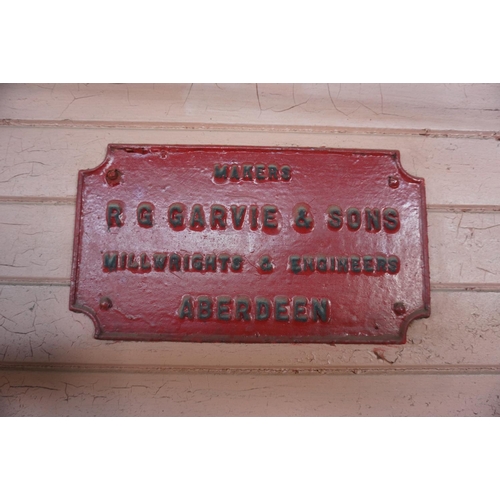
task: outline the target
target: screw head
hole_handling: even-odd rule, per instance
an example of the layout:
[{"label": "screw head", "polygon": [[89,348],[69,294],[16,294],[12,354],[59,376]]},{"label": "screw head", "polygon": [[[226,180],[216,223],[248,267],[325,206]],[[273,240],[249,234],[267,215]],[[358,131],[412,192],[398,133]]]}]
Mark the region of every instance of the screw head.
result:
[{"label": "screw head", "polygon": [[110,298],[108,297],[102,297],[99,302],[99,306],[101,310],[109,310],[112,306],[112,302]]},{"label": "screw head", "polygon": [[393,176],[389,176],[388,179],[388,183],[390,187],[395,189],[396,188],[399,186],[399,180],[397,177]]},{"label": "screw head", "polygon": [[406,308],[403,302],[397,302],[393,304],[393,311],[394,311],[396,315],[400,316],[405,314],[406,312]]},{"label": "screw head", "polygon": [[106,180],[109,184],[113,185],[119,183],[120,178],[120,174],[119,170],[115,169],[111,169],[106,172]]}]

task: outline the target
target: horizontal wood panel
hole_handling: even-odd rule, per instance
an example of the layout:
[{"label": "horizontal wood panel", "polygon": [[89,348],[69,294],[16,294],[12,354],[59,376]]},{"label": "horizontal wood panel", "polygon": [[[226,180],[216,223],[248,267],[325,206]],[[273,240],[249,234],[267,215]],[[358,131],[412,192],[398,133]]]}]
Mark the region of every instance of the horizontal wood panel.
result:
[{"label": "horizontal wood panel", "polygon": [[0,290],[0,362],[19,363],[57,363],[79,365],[140,366],[161,367],[294,368],[330,369],[336,367],[350,367],[354,369],[365,366],[389,368],[409,366],[487,366],[500,364],[500,293],[450,292],[436,292],[431,295],[431,318],[415,321],[409,326],[407,344],[394,346],[352,345],[316,345],[312,344],[286,345],[225,344],[122,342],[95,340],[93,323],[87,316],[69,311],[69,287],[30,286],[3,286]]},{"label": "horizontal wood panel", "polygon": [[75,205],[54,206],[50,205],[22,205],[0,204],[0,229],[2,237],[0,241],[0,277],[23,277],[38,278],[49,277],[53,279],[70,277],[75,211]]},{"label": "horizontal wood panel", "polygon": [[71,129],[31,128],[0,127],[0,197],[21,196],[52,198],[75,197],[78,171],[97,167],[105,158],[107,143],[200,144],[319,147],[400,150],[403,167],[411,174],[425,179],[428,204],[499,205],[500,175],[500,141],[447,138],[335,134],[321,135],[290,133],[191,131]]},{"label": "horizontal wood panel", "polygon": [[[0,226],[3,237],[0,241],[0,278],[35,278],[69,279],[71,270],[75,205],[0,204]],[[428,222],[431,281],[437,283],[500,283],[500,213],[464,213],[460,214],[433,212],[428,214]]]},{"label": "horizontal wood panel", "polygon": [[429,254],[431,275],[431,282],[440,283],[465,283],[470,282],[493,283],[500,283],[500,221],[500,213],[466,213],[456,214],[428,213]]},{"label": "horizontal wood panel", "polygon": [[190,373],[151,374],[6,371],[0,372],[0,416],[7,416],[424,416],[498,416],[500,412],[498,391],[500,375],[333,375],[329,376],[307,375],[259,375]]},{"label": "horizontal wood panel", "polygon": [[305,126],[403,128],[420,129],[497,130],[500,119],[500,86],[493,84],[185,84],[65,84],[45,85],[23,84],[5,84],[0,87],[0,118],[32,120],[74,120],[210,124],[254,124],[298,127]]}]

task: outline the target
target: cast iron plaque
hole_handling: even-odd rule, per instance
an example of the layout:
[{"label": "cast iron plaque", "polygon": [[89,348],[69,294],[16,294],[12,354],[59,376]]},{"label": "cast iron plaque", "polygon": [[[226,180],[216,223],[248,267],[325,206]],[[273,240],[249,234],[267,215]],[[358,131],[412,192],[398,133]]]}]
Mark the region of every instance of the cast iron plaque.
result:
[{"label": "cast iron plaque", "polygon": [[414,178],[401,168],[398,151],[198,146],[109,145],[106,160],[96,169],[79,172],[70,307],[93,318],[98,339],[222,342],[404,343],[410,321],[430,314],[429,273],[424,179]]}]

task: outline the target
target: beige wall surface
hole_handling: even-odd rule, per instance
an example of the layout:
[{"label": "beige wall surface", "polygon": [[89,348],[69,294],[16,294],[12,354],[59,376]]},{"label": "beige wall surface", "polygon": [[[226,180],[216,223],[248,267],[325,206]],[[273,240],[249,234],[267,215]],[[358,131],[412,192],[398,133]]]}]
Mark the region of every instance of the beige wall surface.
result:
[{"label": "beige wall surface", "polygon": [[[500,85],[214,84],[157,85],[95,84],[17,85],[3,84],[0,93],[0,415],[232,415],[410,416],[414,415],[489,416],[500,414]],[[431,280],[431,317],[411,324],[406,345],[388,346],[356,345],[256,345],[112,342],[94,340],[92,320],[68,309],[77,170],[94,168],[103,160],[108,143],[203,144],[388,149],[400,150],[403,167],[412,174],[426,179]]]}]

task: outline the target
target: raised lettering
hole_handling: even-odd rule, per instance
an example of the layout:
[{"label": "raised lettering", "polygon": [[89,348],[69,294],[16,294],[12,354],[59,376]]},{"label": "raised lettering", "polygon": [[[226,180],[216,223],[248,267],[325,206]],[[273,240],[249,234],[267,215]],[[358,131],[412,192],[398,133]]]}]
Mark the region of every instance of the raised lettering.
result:
[{"label": "raised lettering", "polygon": [[230,176],[230,180],[236,181],[240,179],[239,173],[239,169],[238,165],[233,165],[231,168]]},{"label": "raised lettering", "polygon": [[118,252],[105,252],[103,256],[103,265],[104,271],[110,272],[118,270],[117,269]]},{"label": "raised lettering", "polygon": [[208,271],[216,271],[216,256],[212,254],[208,254],[210,255],[206,255],[205,260],[205,270]]},{"label": "raised lettering", "polygon": [[266,255],[260,258],[259,262],[259,266],[260,270],[266,273],[273,271],[273,264],[270,256]]},{"label": "raised lettering", "polygon": [[149,258],[146,253],[141,253],[140,258],[140,267],[141,269],[146,271],[151,269],[151,264]]},{"label": "raised lettering", "polygon": [[400,261],[398,257],[394,255],[390,255],[387,262],[388,262],[388,272],[392,274],[396,274],[399,270],[400,266]]},{"label": "raised lettering", "polygon": [[333,205],[328,207],[327,212],[328,216],[327,223],[329,228],[333,230],[338,230],[342,228],[343,222],[342,217],[343,213],[341,208],[335,205]]},{"label": "raised lettering", "polygon": [[166,265],[167,259],[167,254],[163,253],[155,253],[153,256],[153,266],[156,271],[164,271]]},{"label": "raised lettering", "polygon": [[346,257],[339,257],[337,260],[337,266],[338,272],[343,272],[347,273],[348,271],[348,258]]},{"label": "raised lettering", "polygon": [[211,318],[212,314],[212,301],[210,297],[206,296],[202,296],[198,297],[198,318],[202,320],[205,320]]},{"label": "raised lettering", "polygon": [[335,271],[335,261],[336,261],[335,257],[330,257],[330,271]]},{"label": "raised lettering", "polygon": [[281,167],[280,171],[282,180],[287,181],[289,181],[291,178],[291,168],[287,165],[285,165]]},{"label": "raised lettering", "polygon": [[307,303],[307,299],[304,297],[294,297],[293,302],[293,321],[306,322],[308,320],[306,307]]},{"label": "raised lettering", "polygon": [[265,169],[265,165],[259,164],[255,166],[256,170],[256,179],[259,180],[265,180],[266,178]]},{"label": "raised lettering", "polygon": [[251,165],[243,165],[243,180],[253,180],[253,166]]},{"label": "raised lettering", "polygon": [[221,205],[211,205],[210,224],[212,229],[217,229],[218,226],[221,230],[226,228],[226,208]]},{"label": "raised lettering", "polygon": [[237,297],[235,300],[235,320],[251,321],[249,312],[250,308],[250,300],[246,297]]},{"label": "raised lettering", "polygon": [[293,255],[289,257],[290,267],[290,268],[294,274],[296,274],[300,273],[302,269],[301,268],[300,263],[301,259],[300,256],[294,255]]},{"label": "raised lettering", "polygon": [[278,180],[278,169],[276,165],[269,165],[268,168],[268,179],[271,180]]},{"label": "raised lettering", "polygon": [[241,229],[246,211],[247,206],[243,205],[239,206],[235,205],[231,205],[231,209],[233,225],[235,229]]},{"label": "raised lettering", "polygon": [[319,256],[316,261],[316,267],[319,272],[326,272],[327,270],[327,261],[326,257],[322,256]]},{"label": "raised lettering", "polygon": [[148,202],[143,202],[138,205],[137,212],[137,218],[138,224],[142,227],[147,228],[151,228],[153,225],[153,210],[154,208],[152,204]]},{"label": "raised lettering", "polygon": [[200,231],[204,229],[206,225],[205,217],[203,208],[200,204],[196,204],[192,207],[190,223],[190,228],[194,230]]},{"label": "raised lettering", "polygon": [[228,166],[226,165],[222,165],[216,164],[214,167],[214,178],[217,179],[227,179]]},{"label": "raised lettering", "polygon": [[120,255],[119,264],[119,269],[125,270],[124,269],[126,268],[127,254],[126,252],[122,252]]},{"label": "raised lettering", "polygon": [[231,318],[229,307],[229,305],[231,302],[231,297],[227,296],[221,296],[216,299],[217,303],[216,316],[217,319],[225,321],[229,321]]},{"label": "raised lettering", "polygon": [[310,271],[310,272],[314,272],[315,268],[314,257],[304,256],[303,259],[303,269],[305,272]]},{"label": "raised lettering", "polygon": [[265,205],[262,209],[262,221],[264,228],[272,229],[276,229],[278,226],[278,222],[276,217],[278,212],[277,206],[271,205]]},{"label": "raised lettering", "polygon": [[170,254],[169,263],[169,270],[172,271],[180,271],[181,269],[181,259],[179,255],[175,253]]},{"label": "raised lettering", "polygon": [[127,265],[127,269],[132,270],[136,270],[139,268],[139,264],[135,259],[135,255],[134,253],[130,253],[128,254]]},{"label": "raised lettering", "polygon": [[261,321],[268,320],[270,316],[270,302],[267,298],[257,297],[255,301],[256,305],[255,320]]},{"label": "raised lettering", "polygon": [[179,230],[184,229],[184,220],[185,206],[180,203],[174,203],[169,207],[168,212],[168,221],[170,226],[175,230]]},{"label": "raised lettering", "polygon": [[275,320],[278,321],[288,321],[289,319],[287,307],[289,300],[287,297],[276,297],[275,300]]},{"label": "raised lettering", "polygon": [[231,263],[231,270],[234,272],[238,272],[242,270],[243,257],[238,255],[236,255],[232,258]]},{"label": "raised lettering", "polygon": [[106,217],[108,228],[115,227],[122,227],[124,222],[123,211],[123,206],[121,202],[116,201],[112,201],[107,204]]},{"label": "raised lettering", "polygon": [[361,224],[361,215],[360,211],[356,208],[349,208],[346,213],[348,228],[354,231],[358,230]]},{"label": "raised lettering", "polygon": [[362,269],[361,270],[360,261],[360,257],[355,255],[354,255],[352,256],[351,257],[351,268],[352,272],[356,273],[360,273]]},{"label": "raised lettering", "polygon": [[179,317],[182,319],[187,318],[192,320],[194,318],[193,309],[193,301],[192,297],[188,295],[183,297],[182,300],[179,310]]},{"label": "raised lettering", "polygon": [[393,208],[385,208],[383,211],[384,228],[390,232],[394,232],[398,230],[400,226],[399,215],[398,211]]},{"label": "raised lettering", "polygon": [[374,271],[373,264],[373,257],[368,255],[367,256],[363,256],[363,268],[364,272],[366,272],[370,273]]},{"label": "raised lettering", "polygon": [[381,256],[376,256],[376,272],[386,272],[387,268],[387,260],[385,257]]},{"label": "raised lettering", "polygon": [[228,263],[230,259],[230,256],[226,254],[223,254],[219,255],[220,268],[222,272],[227,272],[228,268]]},{"label": "raised lettering", "polygon": [[258,207],[254,205],[250,206],[250,228],[255,231],[258,227]]},{"label": "raised lettering", "polygon": [[319,320],[323,322],[328,322],[328,309],[329,303],[328,299],[320,299],[320,300],[313,298],[311,301],[312,310],[311,311],[311,317],[312,321],[316,322]]},{"label": "raised lettering", "polygon": [[365,208],[366,226],[366,231],[373,231],[378,232],[381,228],[380,209],[373,209]]},{"label": "raised lettering", "polygon": [[202,271],[203,269],[203,258],[202,254],[196,253],[198,254],[193,254],[192,259],[192,268],[197,271]]},{"label": "raised lettering", "polygon": [[295,206],[293,210],[294,224],[294,228],[299,232],[308,232],[312,230],[314,225],[314,220],[310,212],[310,207],[303,203],[302,203]]}]

